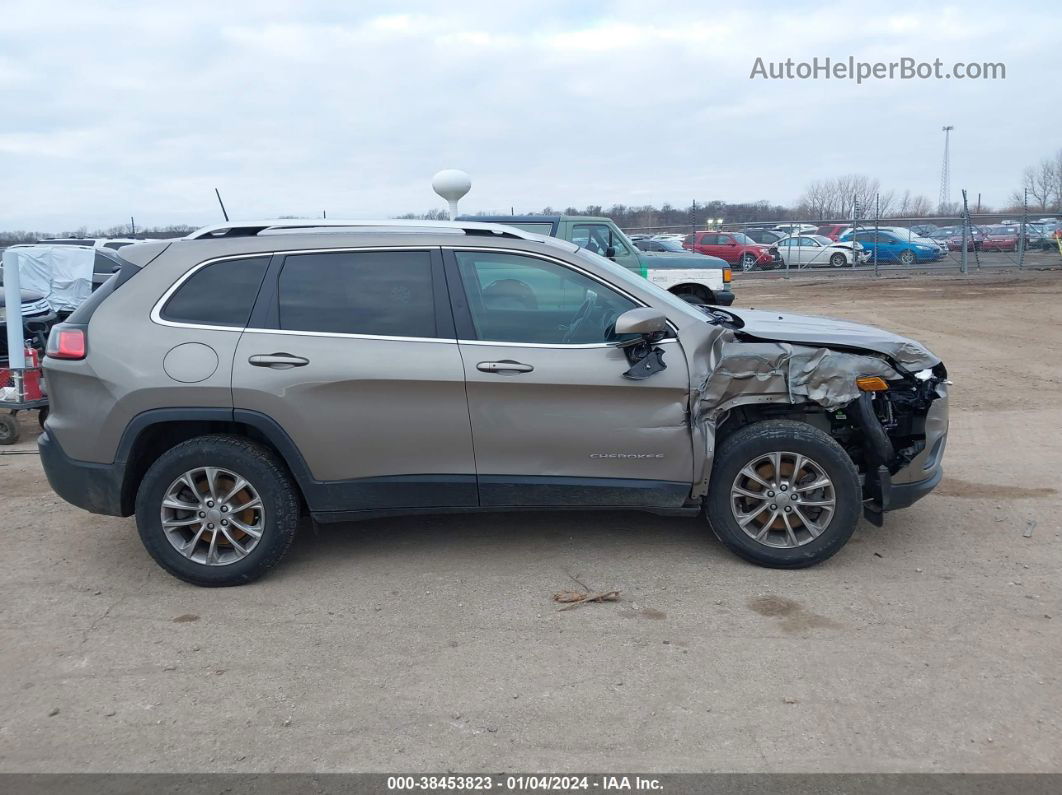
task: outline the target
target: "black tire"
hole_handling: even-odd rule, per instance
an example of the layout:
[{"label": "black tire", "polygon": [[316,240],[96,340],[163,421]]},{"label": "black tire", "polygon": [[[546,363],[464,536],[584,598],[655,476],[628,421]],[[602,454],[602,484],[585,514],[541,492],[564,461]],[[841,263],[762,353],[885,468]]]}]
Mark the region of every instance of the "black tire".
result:
[{"label": "black tire", "polygon": [[[707,518],[714,533],[729,549],[748,561],[771,568],[795,569],[815,565],[831,557],[848,541],[858,523],[862,507],[862,491],[856,466],[842,447],[828,435],[809,424],[787,420],[770,420],[751,424],[741,429],[721,444],[715,457],[706,505]],[[800,546],[785,548],[768,546],[755,540],[741,529],[731,507],[731,489],[740,471],[756,457],[775,451],[798,453],[814,460],[832,481],[836,503],[835,511],[818,537]]]},{"label": "black tire", "polygon": [[10,445],[16,443],[19,438],[19,426],[15,415],[11,414],[0,414],[0,445]]},{"label": "black tire", "polygon": [[49,414],[49,406],[44,406],[38,410],[38,422],[41,429],[44,429],[45,423]]},{"label": "black tire", "polygon": [[830,265],[833,267],[843,267],[848,264],[847,259],[843,253],[834,253],[830,258]]},{"label": "black tire", "polygon": [[[290,546],[296,529],[300,505],[296,487],[282,462],[268,449],[236,436],[209,435],[191,439],[171,448],[152,464],[139,485],[135,508],[138,531],[146,549],[160,566],[176,577],[192,584],[209,587],[235,586],[252,582],[278,563]],[[202,466],[218,466],[238,473],[250,483],[260,496],[265,509],[264,526],[261,538],[244,558],[225,565],[207,565],[186,558],[169,542],[162,528],[161,503],[169,486],[185,472]]]}]

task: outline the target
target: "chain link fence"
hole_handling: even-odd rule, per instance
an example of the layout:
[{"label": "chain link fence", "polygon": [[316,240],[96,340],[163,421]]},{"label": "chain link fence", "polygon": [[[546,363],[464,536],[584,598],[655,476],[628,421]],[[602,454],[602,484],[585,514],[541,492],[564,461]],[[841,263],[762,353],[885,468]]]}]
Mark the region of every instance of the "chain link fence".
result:
[{"label": "chain link fence", "polygon": [[720,257],[738,267],[751,260],[742,256],[751,246],[776,249],[779,256],[772,262],[743,269],[823,273],[918,270],[951,271],[967,273],[985,268],[1022,268],[1057,267],[1062,265],[1062,223],[1061,218],[1028,211],[1016,214],[971,213],[965,207],[965,199],[956,214],[927,217],[859,217],[852,219],[811,219],[744,222],[710,218],[704,226],[686,224],[655,227],[631,227],[624,230],[640,248],[651,250],[652,244],[638,242],[669,238],[689,249]]}]

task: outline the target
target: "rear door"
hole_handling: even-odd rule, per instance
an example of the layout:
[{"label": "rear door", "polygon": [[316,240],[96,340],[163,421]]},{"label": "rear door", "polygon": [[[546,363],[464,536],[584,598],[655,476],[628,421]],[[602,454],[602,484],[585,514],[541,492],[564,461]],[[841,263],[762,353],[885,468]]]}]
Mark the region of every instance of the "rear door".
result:
[{"label": "rear door", "polygon": [[706,232],[701,234],[697,250],[704,254],[722,258],[729,262],[733,259],[732,252],[724,250],[728,247],[722,244],[725,236],[714,233]]},{"label": "rear door", "polygon": [[566,262],[530,254],[487,249],[444,251],[464,366],[482,506],[679,506],[686,500],[692,477],[692,445],[686,414],[690,389],[686,361],[676,339],[661,343],[667,369],[639,382],[623,377],[630,366],[623,351],[615,345],[609,329],[618,315],[641,304]]},{"label": "rear door", "polygon": [[476,505],[475,471],[462,365],[445,291],[440,252],[429,248],[289,252],[274,258],[248,328],[239,341],[233,368],[233,397],[238,419],[247,412],[276,424],[298,449],[318,487],[316,511]]}]

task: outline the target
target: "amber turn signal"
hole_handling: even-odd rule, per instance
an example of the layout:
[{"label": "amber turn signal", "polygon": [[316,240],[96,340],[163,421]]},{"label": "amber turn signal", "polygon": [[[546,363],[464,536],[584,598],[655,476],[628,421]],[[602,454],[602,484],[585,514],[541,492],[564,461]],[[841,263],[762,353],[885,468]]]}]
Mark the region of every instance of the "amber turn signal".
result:
[{"label": "amber turn signal", "polygon": [[731,283],[732,279],[732,271],[729,267],[723,269],[723,283]]},{"label": "amber turn signal", "polygon": [[888,384],[883,378],[875,376],[868,376],[866,377],[860,377],[856,379],[856,385],[861,391],[870,392],[884,391],[889,388]]}]

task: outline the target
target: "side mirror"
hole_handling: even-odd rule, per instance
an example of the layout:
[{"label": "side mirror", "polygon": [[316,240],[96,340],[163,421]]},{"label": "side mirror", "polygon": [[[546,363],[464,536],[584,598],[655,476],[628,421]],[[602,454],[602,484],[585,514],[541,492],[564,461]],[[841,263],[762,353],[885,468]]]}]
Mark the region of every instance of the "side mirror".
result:
[{"label": "side mirror", "polygon": [[667,319],[661,311],[651,308],[637,308],[626,311],[617,318],[615,324],[615,334],[620,335],[636,334],[646,337],[665,333],[667,329]]},{"label": "side mirror", "polygon": [[605,257],[611,259],[616,256],[616,252],[615,247],[610,245],[606,249],[605,253]]}]

